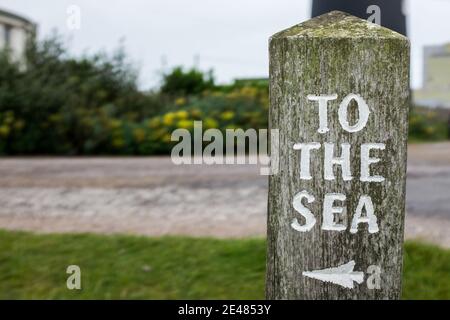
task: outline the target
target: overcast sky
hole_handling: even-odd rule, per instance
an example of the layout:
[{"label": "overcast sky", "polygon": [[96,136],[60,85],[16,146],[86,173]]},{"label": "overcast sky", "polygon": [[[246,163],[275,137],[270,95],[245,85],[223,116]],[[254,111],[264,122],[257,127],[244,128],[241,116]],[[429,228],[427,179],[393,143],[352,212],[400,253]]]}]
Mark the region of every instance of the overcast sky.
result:
[{"label": "overcast sky", "polygon": [[[227,82],[237,77],[264,77],[268,75],[268,65],[267,42],[269,35],[310,18],[310,0],[146,0],[38,0],[0,0],[0,8],[12,11],[25,16],[37,23],[40,37],[48,35],[54,28],[69,39],[71,52],[78,54],[116,48],[121,38],[125,38],[125,48],[132,59],[140,68],[140,81],[143,89],[158,84],[158,72],[162,70],[165,61],[168,68],[176,65],[193,66],[196,60],[201,69],[213,68],[218,82]],[[412,46],[412,85],[416,88],[421,86],[422,76],[422,46],[450,42],[450,0],[409,0],[405,6],[408,13],[408,31]],[[72,4],[81,8],[81,28],[72,30],[67,27],[68,9]]]}]

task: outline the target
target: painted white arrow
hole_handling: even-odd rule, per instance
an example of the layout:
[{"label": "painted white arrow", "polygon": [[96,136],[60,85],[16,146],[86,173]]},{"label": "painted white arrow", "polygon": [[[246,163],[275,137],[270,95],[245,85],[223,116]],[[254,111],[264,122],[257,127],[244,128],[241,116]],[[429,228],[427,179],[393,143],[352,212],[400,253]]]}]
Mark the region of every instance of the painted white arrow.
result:
[{"label": "painted white arrow", "polygon": [[342,286],[346,288],[353,289],[353,280],[359,284],[364,281],[364,272],[357,272],[353,271],[355,264],[353,260],[345,264],[337,267],[328,268],[320,270],[308,271],[302,273],[302,275],[311,278],[317,279],[322,281],[329,282]]}]

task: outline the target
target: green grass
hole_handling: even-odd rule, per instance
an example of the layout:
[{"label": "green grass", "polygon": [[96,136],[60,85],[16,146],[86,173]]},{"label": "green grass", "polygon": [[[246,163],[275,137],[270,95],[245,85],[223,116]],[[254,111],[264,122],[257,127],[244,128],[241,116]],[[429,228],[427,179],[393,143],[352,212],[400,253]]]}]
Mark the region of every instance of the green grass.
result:
[{"label": "green grass", "polygon": [[438,247],[417,242],[407,242],[405,246],[404,259],[403,290],[403,299],[450,299],[450,250],[445,250]]},{"label": "green grass", "polygon": [[[203,239],[176,237],[151,238],[130,236],[76,235],[35,235],[31,233],[0,231],[0,299],[183,299],[264,299],[265,241],[261,239],[229,240]],[[404,298],[413,299],[450,299],[450,251],[427,245],[411,242],[406,244],[404,282]],[[72,264],[79,265],[82,271],[82,291],[66,289],[66,267]]]}]

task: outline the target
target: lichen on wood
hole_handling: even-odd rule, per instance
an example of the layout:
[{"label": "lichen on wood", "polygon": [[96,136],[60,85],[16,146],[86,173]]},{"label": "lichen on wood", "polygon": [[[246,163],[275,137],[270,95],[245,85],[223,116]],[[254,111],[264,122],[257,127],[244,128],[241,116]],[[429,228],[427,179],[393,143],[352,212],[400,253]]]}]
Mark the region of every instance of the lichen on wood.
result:
[{"label": "lichen on wood", "polygon": [[[334,11],[278,33],[271,37],[269,45],[270,57],[270,98],[269,129],[279,129],[279,173],[269,177],[268,237],[266,296],[270,299],[399,299],[401,292],[402,249],[404,227],[406,162],[409,97],[409,42],[407,38],[393,31],[341,12]],[[357,178],[361,167],[360,146],[364,143],[383,143],[387,148],[380,154],[381,161],[373,168],[386,179],[381,183],[365,183],[356,178],[345,182],[341,177],[339,165],[334,168],[336,179],[332,181],[324,180],[324,155],[321,151],[311,153],[311,180],[301,180],[299,175],[300,165],[300,154],[292,145],[313,141],[320,143],[334,143],[336,147],[347,142],[352,146],[351,170]],[[346,195],[345,207],[349,225],[361,194],[369,194],[373,200],[380,230],[376,233],[371,233],[363,226],[357,233],[329,231],[322,230],[322,200],[326,193],[340,192]],[[381,288],[369,289],[366,284],[367,274],[364,282],[351,289],[341,287],[302,276],[302,272],[338,266],[352,260],[356,262],[355,268],[365,272],[369,265],[381,266]],[[370,107],[370,117],[364,130],[354,133],[344,131],[338,120],[337,109],[341,100],[350,93],[360,94]],[[310,232],[297,232],[290,225],[294,218],[301,220],[301,216],[293,209],[292,202],[294,195],[303,190],[310,190],[317,201],[307,205],[315,215],[317,223]],[[328,125],[330,129],[327,133],[318,133],[319,121],[317,104],[308,100],[306,96],[310,95],[337,94],[338,99],[328,103]],[[349,122],[353,123],[359,119],[356,111],[349,114]]]}]

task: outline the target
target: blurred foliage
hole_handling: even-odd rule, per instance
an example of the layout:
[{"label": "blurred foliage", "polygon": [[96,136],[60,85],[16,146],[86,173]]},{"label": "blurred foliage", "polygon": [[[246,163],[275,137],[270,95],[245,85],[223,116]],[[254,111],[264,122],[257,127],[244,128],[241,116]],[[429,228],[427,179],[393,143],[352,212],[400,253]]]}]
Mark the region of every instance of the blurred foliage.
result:
[{"label": "blurred foliage", "polygon": [[128,61],[121,46],[111,57],[102,53],[80,58],[70,57],[60,38],[53,36],[43,41],[30,43],[27,50],[27,64],[25,68],[9,60],[7,53],[0,56],[0,154],[62,154],[66,155],[113,154],[138,154],[142,155],[168,153],[172,147],[171,132],[177,128],[193,129],[193,120],[204,120],[204,128],[266,127],[266,114],[268,103],[267,87],[262,88],[240,85],[232,86],[215,86],[212,72],[204,73],[195,69],[185,71],[179,66],[164,75],[161,90],[157,92],[143,92],[138,89],[136,72]]},{"label": "blurred foliage", "polygon": [[449,138],[450,122],[450,114],[448,110],[436,109],[437,110],[421,107],[413,107],[411,109],[409,121],[409,134],[410,140],[417,141],[435,141],[444,140]]},{"label": "blurred foliage", "polygon": [[[141,93],[137,87],[137,73],[127,61],[123,48],[119,47],[112,56],[100,53],[92,56],[85,56],[77,59],[69,56],[61,40],[56,35],[41,42],[32,42],[28,45],[26,56],[26,67],[11,62],[5,52],[0,58],[0,153],[7,154],[80,154],[113,153],[118,152],[113,143],[122,145],[131,139],[132,124],[146,118],[156,115],[163,110],[165,103],[164,96],[151,92]],[[131,152],[132,148],[124,145],[121,153]]]},{"label": "blurred foliage", "polygon": [[200,94],[205,90],[209,89],[214,88],[214,79],[212,71],[210,71],[206,74],[197,69],[193,68],[185,72],[182,67],[178,66],[168,73],[163,75],[163,84],[161,88],[161,92],[173,96],[179,96]]},{"label": "blurred foliage", "polygon": [[[41,154],[76,155],[127,154],[144,155],[169,153],[174,144],[171,140],[171,132],[178,127],[193,130],[193,120],[203,120],[203,130],[210,128],[229,129],[267,128],[267,115],[269,103],[267,79],[240,79],[229,85],[215,85],[212,72],[203,72],[194,68],[186,71],[181,67],[176,67],[162,76],[161,90],[144,92],[138,89],[136,71],[129,62],[121,46],[110,56],[102,53],[78,58],[71,57],[58,35],[45,40],[30,43],[27,50],[26,66],[16,64],[10,61],[6,53],[0,54],[0,154],[22,155]],[[447,116],[428,109],[412,108],[410,120],[410,138],[427,141],[445,139],[447,135]]]}]

